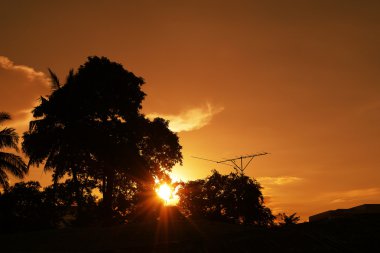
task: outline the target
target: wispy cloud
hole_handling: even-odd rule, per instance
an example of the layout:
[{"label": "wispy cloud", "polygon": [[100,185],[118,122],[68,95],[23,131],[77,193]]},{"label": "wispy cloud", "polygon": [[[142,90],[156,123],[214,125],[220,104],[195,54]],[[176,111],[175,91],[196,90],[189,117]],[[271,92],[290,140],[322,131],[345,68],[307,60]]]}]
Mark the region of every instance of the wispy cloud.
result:
[{"label": "wispy cloud", "polygon": [[344,191],[327,193],[324,197],[330,200],[330,203],[340,203],[353,201],[357,200],[361,200],[370,199],[370,198],[380,196],[380,188],[373,187],[373,188],[356,189]]},{"label": "wispy cloud", "polygon": [[47,82],[45,83],[48,84],[49,80],[43,72],[36,71],[36,70],[28,66],[22,65],[17,65],[8,58],[4,56],[0,56],[0,67],[6,70],[11,70],[19,72],[24,75],[30,80],[39,79],[40,79]]},{"label": "wispy cloud", "polygon": [[188,110],[182,112],[177,115],[173,115],[156,113],[152,113],[147,115],[148,118],[153,118],[160,117],[169,120],[169,128],[174,132],[179,132],[196,130],[201,128],[209,124],[214,115],[223,111],[224,107],[215,107],[208,103],[202,107],[192,108]]},{"label": "wispy cloud", "polygon": [[27,129],[29,120],[31,119],[31,111],[38,101],[39,97],[48,94],[50,90],[48,77],[42,72],[38,71],[31,67],[23,65],[16,64],[7,57],[0,55],[0,93],[2,97],[0,101],[0,106],[1,110],[10,113],[13,119],[6,125],[14,127],[21,133]]},{"label": "wispy cloud", "polygon": [[281,176],[279,177],[258,177],[257,180],[261,183],[265,185],[283,185],[292,183],[297,182],[302,180],[302,178],[291,176]]}]

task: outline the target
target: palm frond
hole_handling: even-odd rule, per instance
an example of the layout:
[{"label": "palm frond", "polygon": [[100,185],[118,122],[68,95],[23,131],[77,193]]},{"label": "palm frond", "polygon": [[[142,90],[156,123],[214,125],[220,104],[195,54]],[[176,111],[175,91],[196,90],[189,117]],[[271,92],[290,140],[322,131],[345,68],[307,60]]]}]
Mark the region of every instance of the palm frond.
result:
[{"label": "palm frond", "polygon": [[42,117],[43,115],[47,113],[48,104],[49,100],[48,99],[41,96],[40,99],[41,103],[32,110],[33,116],[36,118]]},{"label": "palm frond", "polygon": [[39,166],[45,159],[48,155],[50,146],[46,144],[46,137],[47,135],[43,133],[42,134],[38,133],[25,132],[23,136],[22,150],[29,158],[29,166],[34,165]]},{"label": "palm frond", "polygon": [[72,68],[69,72],[68,76],[67,77],[66,83],[71,83],[74,79],[74,71]]},{"label": "palm frond", "polygon": [[8,176],[4,171],[0,169],[0,187],[1,187],[5,190],[3,191],[7,191],[9,187],[9,180]]},{"label": "palm frond", "polygon": [[0,123],[6,121],[6,120],[10,120],[11,118],[9,114],[5,112],[0,112]]},{"label": "palm frond", "polygon": [[61,87],[60,82],[56,74],[49,68],[48,69],[50,76],[51,82],[51,86],[53,91],[56,90],[60,89]]},{"label": "palm frond", "polygon": [[18,151],[18,147],[17,145],[19,138],[18,134],[14,131],[16,130],[12,128],[6,128],[0,131],[0,148],[4,148],[6,147],[16,149],[14,150]]},{"label": "palm frond", "polygon": [[42,118],[42,119],[33,120],[29,122],[29,132],[35,133],[40,132],[46,131],[48,128],[48,126],[46,126],[47,119],[46,118]]},{"label": "palm frond", "polygon": [[0,170],[3,171],[7,171],[16,177],[21,178],[25,177],[24,176],[28,171],[28,167],[22,159],[21,157],[14,154],[4,152],[0,152]]}]

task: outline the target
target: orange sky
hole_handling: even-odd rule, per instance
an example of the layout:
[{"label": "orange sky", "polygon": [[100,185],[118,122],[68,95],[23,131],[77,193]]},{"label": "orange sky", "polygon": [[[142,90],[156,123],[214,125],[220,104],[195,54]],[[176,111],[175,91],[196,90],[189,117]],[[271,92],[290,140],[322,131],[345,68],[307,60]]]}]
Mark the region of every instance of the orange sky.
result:
[{"label": "orange sky", "polygon": [[[323,0],[317,1],[164,1],[27,1],[20,1],[1,1],[0,32],[0,109],[11,113],[14,118],[13,124],[21,134],[26,128],[29,113],[39,96],[49,94],[46,76],[48,66],[52,68],[63,81],[70,68],[76,68],[91,55],[105,56],[124,65],[128,69],[146,80],[144,90],[148,95],[144,103],[144,112],[149,115],[164,116],[172,121],[172,128],[178,130],[184,154],[184,166],[174,168],[174,175],[182,180],[202,178],[210,174],[210,170],[216,168],[225,173],[231,171],[229,167],[218,167],[211,163],[190,158],[195,155],[216,160],[262,151],[272,154],[256,158],[245,173],[261,181],[269,205],[274,211],[297,212],[305,219],[311,214],[330,209],[345,208],[364,203],[380,203],[380,60],[380,1]],[[39,169],[30,171],[29,179],[39,180],[46,184],[50,178]]]}]

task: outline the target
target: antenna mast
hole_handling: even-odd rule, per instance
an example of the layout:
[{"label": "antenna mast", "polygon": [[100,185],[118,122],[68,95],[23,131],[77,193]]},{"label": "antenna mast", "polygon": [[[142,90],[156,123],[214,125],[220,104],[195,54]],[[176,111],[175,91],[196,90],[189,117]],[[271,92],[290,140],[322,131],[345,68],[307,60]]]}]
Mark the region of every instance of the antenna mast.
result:
[{"label": "antenna mast", "polygon": [[[244,170],[246,169],[253,159],[255,157],[270,154],[266,152],[262,152],[264,153],[258,153],[250,155],[242,156],[230,159],[229,159],[218,161],[193,156],[193,158],[204,160],[212,162],[219,164],[227,165],[233,167],[237,173],[239,173],[242,175],[244,175]],[[249,159],[247,163],[244,164],[243,160],[246,160],[244,159]],[[240,163],[239,161],[240,159]]]}]

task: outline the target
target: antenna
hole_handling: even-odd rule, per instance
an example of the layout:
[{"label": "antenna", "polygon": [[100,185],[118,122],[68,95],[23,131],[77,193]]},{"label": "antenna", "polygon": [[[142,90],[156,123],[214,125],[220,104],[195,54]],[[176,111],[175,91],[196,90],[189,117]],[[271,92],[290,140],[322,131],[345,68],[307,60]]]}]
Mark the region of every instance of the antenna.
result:
[{"label": "antenna", "polygon": [[[227,165],[233,167],[237,173],[239,173],[242,175],[244,175],[244,170],[246,169],[253,159],[255,157],[270,154],[266,152],[261,152],[263,153],[257,153],[255,154],[242,156],[230,159],[229,159],[218,161],[213,160],[199,157],[191,156],[194,158],[212,162],[219,164]],[[249,159],[247,163],[244,164],[243,160],[245,159]],[[239,163],[239,159],[240,161],[240,166]]]}]

